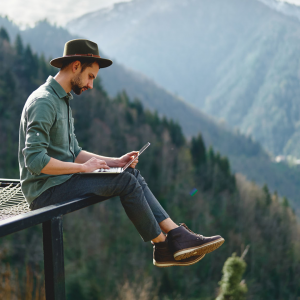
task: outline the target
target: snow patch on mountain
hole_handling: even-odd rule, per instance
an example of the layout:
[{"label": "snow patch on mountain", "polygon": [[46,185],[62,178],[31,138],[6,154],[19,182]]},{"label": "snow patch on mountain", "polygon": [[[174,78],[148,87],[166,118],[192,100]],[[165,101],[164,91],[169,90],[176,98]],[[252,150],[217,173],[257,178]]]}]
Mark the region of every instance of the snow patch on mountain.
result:
[{"label": "snow patch on mountain", "polygon": [[276,0],[258,0],[271,8],[285,15],[295,17],[299,20],[300,20],[300,1],[292,0],[288,1]]}]

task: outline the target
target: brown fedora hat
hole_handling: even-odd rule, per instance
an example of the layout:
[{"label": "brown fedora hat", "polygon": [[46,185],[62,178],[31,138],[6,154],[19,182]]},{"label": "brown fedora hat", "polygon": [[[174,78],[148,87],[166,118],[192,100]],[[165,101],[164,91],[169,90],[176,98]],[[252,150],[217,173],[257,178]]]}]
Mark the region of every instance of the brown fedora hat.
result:
[{"label": "brown fedora hat", "polygon": [[58,68],[61,68],[63,64],[66,60],[70,60],[70,62],[76,58],[83,58],[88,60],[95,61],[99,64],[100,68],[104,68],[108,67],[112,64],[112,60],[101,58],[99,54],[98,45],[91,41],[84,39],[77,39],[69,41],[65,44],[64,50],[63,57],[56,58],[50,61],[51,65]]}]

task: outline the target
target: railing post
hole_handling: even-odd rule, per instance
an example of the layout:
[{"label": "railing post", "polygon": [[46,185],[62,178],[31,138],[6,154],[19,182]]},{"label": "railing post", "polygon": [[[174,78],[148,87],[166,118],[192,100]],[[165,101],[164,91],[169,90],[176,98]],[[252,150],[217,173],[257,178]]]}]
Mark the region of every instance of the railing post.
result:
[{"label": "railing post", "polygon": [[64,263],[63,238],[63,229],[62,216],[58,216],[53,218],[49,221],[43,223],[43,237],[44,259],[45,286],[47,300],[65,300],[65,286]]}]

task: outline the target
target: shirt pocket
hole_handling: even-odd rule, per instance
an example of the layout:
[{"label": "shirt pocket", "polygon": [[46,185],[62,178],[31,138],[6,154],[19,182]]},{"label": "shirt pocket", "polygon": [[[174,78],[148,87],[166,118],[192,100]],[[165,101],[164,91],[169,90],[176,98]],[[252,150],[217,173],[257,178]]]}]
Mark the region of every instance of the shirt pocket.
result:
[{"label": "shirt pocket", "polygon": [[54,145],[61,145],[66,144],[69,142],[68,131],[68,118],[59,118],[61,119],[57,119],[52,129],[51,134],[51,140],[50,142]]}]

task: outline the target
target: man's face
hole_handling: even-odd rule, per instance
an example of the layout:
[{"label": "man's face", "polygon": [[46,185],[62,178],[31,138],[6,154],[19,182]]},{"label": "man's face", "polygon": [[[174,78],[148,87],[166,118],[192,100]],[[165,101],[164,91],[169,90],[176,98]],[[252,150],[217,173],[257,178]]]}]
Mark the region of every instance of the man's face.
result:
[{"label": "man's face", "polygon": [[80,95],[83,91],[94,88],[93,87],[93,82],[96,77],[99,70],[99,66],[95,61],[91,67],[87,67],[82,73],[81,70],[81,66],[79,67],[77,72],[75,73],[73,78],[71,81],[71,85],[72,89],[76,95]]}]

